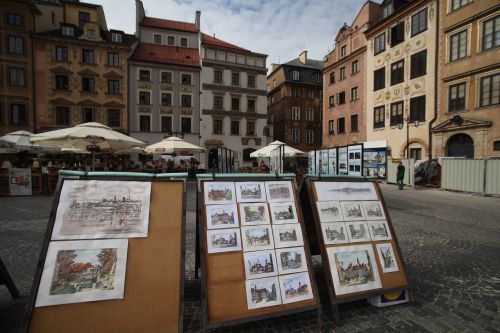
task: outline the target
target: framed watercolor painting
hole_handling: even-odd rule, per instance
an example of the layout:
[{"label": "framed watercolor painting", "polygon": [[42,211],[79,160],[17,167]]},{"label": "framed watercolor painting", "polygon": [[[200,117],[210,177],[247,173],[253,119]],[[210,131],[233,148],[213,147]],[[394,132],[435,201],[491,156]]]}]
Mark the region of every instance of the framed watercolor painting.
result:
[{"label": "framed watercolor painting", "polygon": [[274,202],[269,204],[272,222],[274,224],[298,223],[297,213],[296,208],[294,202]]},{"label": "framed watercolor painting", "polygon": [[227,204],[236,203],[236,197],[235,193],[234,182],[204,182],[204,195],[205,205],[216,204]]},{"label": "framed watercolor painting", "polygon": [[266,194],[264,182],[235,182],[236,193],[238,202],[266,202]]},{"label": "framed watercolor painting", "polygon": [[247,279],[261,278],[266,277],[278,275],[278,268],[276,264],[276,259],[274,250],[266,250],[262,251],[247,252],[244,254],[245,274]]},{"label": "framed watercolor painting", "polygon": [[391,243],[376,243],[377,252],[380,264],[382,268],[383,273],[397,272],[399,270]]},{"label": "framed watercolor painting", "polygon": [[242,235],[243,241],[243,250],[246,252],[251,251],[266,250],[270,250],[274,248],[274,243],[271,225],[247,226],[241,228]]},{"label": "framed watercolor painting", "polygon": [[269,212],[267,203],[242,203],[238,205],[241,218],[241,223],[243,226],[250,225],[255,225],[270,224]]},{"label": "framed watercolor painting", "polygon": [[365,218],[364,212],[360,201],[341,201],[340,203],[345,221],[360,220],[364,220]]},{"label": "framed watercolor painting", "polygon": [[300,272],[307,271],[307,262],[304,249],[303,247],[295,247],[289,248],[276,249],[276,253],[277,263],[279,274],[288,274]]},{"label": "framed watercolor painting", "polygon": [[326,245],[346,243],[349,242],[346,224],[343,222],[333,222],[331,223],[321,223],[323,238],[324,242]]},{"label": "framed watercolor painting", "polygon": [[268,277],[270,278],[255,279],[246,281],[246,285],[247,303],[248,309],[254,309],[282,304],[281,295],[278,277]]},{"label": "framed watercolor painting", "polygon": [[362,201],[362,205],[364,210],[366,220],[384,220],[386,219],[383,207],[380,201]]},{"label": "framed watercolor painting", "polygon": [[238,213],[236,204],[231,204],[227,205],[210,205],[206,206],[206,211],[207,229],[215,229],[230,228],[239,227]]},{"label": "framed watercolor painting", "polygon": [[284,304],[301,301],[313,298],[313,293],[308,271],[300,273],[279,276],[280,285],[282,292],[282,299]]},{"label": "framed watercolor painting", "polygon": [[321,223],[330,222],[336,222],[344,220],[341,209],[339,201],[318,201],[316,203],[319,219]]},{"label": "framed watercolor painting", "polygon": [[273,225],[273,230],[275,245],[276,248],[290,247],[303,246],[303,238],[302,231],[299,223],[295,224],[283,224]]},{"label": "framed watercolor painting", "polygon": [[270,181],[266,182],[265,181],[267,198],[268,202],[286,202],[295,201],[294,194],[291,181]]},{"label": "framed watercolor painting", "polygon": [[242,247],[241,246],[240,228],[233,228],[231,229],[225,229],[207,230],[207,252],[210,253],[231,252],[236,251],[240,251]]},{"label": "framed watercolor painting", "polygon": [[371,241],[371,239],[367,224],[365,221],[349,221],[351,222],[346,222],[348,236],[350,242],[364,242]]},{"label": "framed watercolor painting", "polygon": [[372,240],[376,241],[381,240],[390,240],[392,239],[389,227],[386,221],[384,220],[380,220],[382,221],[368,221],[368,226],[369,230]]}]

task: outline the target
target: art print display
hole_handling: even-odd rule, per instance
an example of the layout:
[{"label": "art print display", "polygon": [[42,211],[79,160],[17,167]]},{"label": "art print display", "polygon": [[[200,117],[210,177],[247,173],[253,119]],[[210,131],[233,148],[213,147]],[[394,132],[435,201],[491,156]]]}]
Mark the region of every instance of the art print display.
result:
[{"label": "art print display", "polygon": [[337,173],[337,151],[334,147],[334,149],[329,149],[329,154],[328,152],[329,158],[329,162],[328,160],[329,167],[328,174],[331,175],[336,175]]},{"label": "art print display", "polygon": [[314,182],[318,201],[330,201],[353,200],[378,200],[377,192],[373,183],[371,182],[329,182],[317,181]]},{"label": "art print display", "polygon": [[368,221],[368,226],[371,237],[373,241],[384,240],[390,240],[392,239],[389,227],[386,221],[384,220],[380,220],[382,221]]},{"label": "art print display", "polygon": [[151,182],[125,181],[78,180],[65,180],[62,188],[52,234],[52,240],[78,239],[117,238],[147,237],[148,233],[150,199],[151,191]]},{"label": "art print display", "polygon": [[348,146],[348,163],[349,169],[348,174],[351,176],[361,176],[362,151],[362,145],[354,145],[352,146]]},{"label": "art print display", "polygon": [[347,246],[331,247],[327,248],[327,252],[335,293],[337,296],[381,288],[382,287],[377,266],[375,262],[373,249],[371,244],[366,245]]},{"label": "art print display", "polygon": [[243,241],[243,248],[245,252],[249,251],[268,250],[273,249],[274,247],[273,233],[272,233],[270,224],[265,226],[250,226],[242,227],[241,229]]},{"label": "art print display", "polygon": [[276,256],[278,267],[279,274],[287,274],[300,272],[307,271],[307,261],[303,247],[295,247],[291,248],[276,249]]},{"label": "art print display", "polygon": [[346,222],[347,229],[348,235],[350,242],[362,242],[371,241],[370,235],[367,224],[365,221],[354,221],[350,222]]},{"label": "art print display", "polygon": [[321,174],[325,175],[329,174],[329,157],[328,159],[329,150],[325,149],[320,151],[321,157]]},{"label": "art print display", "polygon": [[278,202],[280,203],[270,203],[270,209],[272,221],[273,225],[274,224],[298,223],[296,208],[294,202],[282,202],[284,203]]},{"label": "art print display", "polygon": [[246,285],[247,303],[248,309],[253,309],[272,306],[282,304],[281,298],[281,294],[279,286],[279,281],[277,277],[268,277],[270,278],[255,279],[246,281]]},{"label": "art print display", "polygon": [[228,205],[210,205],[206,206],[207,229],[213,229],[230,228],[239,227],[238,213],[236,204],[230,204]]},{"label": "art print display", "polygon": [[267,198],[268,202],[285,202],[294,201],[294,193],[292,187],[292,181],[269,181],[265,182],[266,188]]},{"label": "art print display", "polygon": [[321,223],[322,232],[323,236],[324,243],[329,245],[332,244],[338,244],[345,243],[349,242],[346,224],[343,222],[335,222],[331,223]]},{"label": "art print display", "polygon": [[233,228],[231,229],[225,229],[207,230],[207,252],[210,253],[231,252],[236,251],[240,251],[242,247],[241,248],[240,228]]},{"label": "art print display", "polygon": [[247,203],[243,204],[239,204],[239,208],[241,219],[241,225],[253,225],[270,224],[269,212],[267,203]]},{"label": "art print display", "polygon": [[347,175],[348,173],[348,166],[347,168],[348,160],[348,156],[347,147],[339,147],[338,150],[338,173],[341,175]]},{"label": "art print display", "polygon": [[361,202],[355,201],[341,201],[340,203],[345,221],[360,220],[364,220],[365,216],[363,208],[361,204]]},{"label": "art print display", "polygon": [[235,185],[236,189],[237,201],[240,202],[266,202],[266,195],[264,182],[236,182]]},{"label": "art print display", "polygon": [[302,301],[313,298],[312,288],[308,272],[279,276],[280,285],[282,292],[282,298],[283,304]]},{"label": "art print display", "polygon": [[316,203],[319,219],[321,223],[342,221],[344,220],[342,212],[339,201],[322,201]]},{"label": "art print display", "polygon": [[313,175],[311,174],[316,174],[315,169],[315,163],[316,155],[316,151],[313,150],[308,153],[308,174]]},{"label": "art print display", "polygon": [[9,168],[9,195],[13,196],[18,195],[32,195],[32,185],[31,168]]},{"label": "art print display", "polygon": [[384,210],[380,201],[363,201],[362,204],[364,211],[366,220],[383,220],[385,219],[385,215]]},{"label": "art print display", "polygon": [[391,243],[380,243],[376,244],[377,252],[382,269],[383,273],[397,272],[399,270]]},{"label": "art print display", "polygon": [[35,307],[116,299],[123,299],[125,279],[128,239],[113,239],[111,240],[92,240],[52,242],[49,245],[36,300]]},{"label": "art print display", "polygon": [[289,247],[299,246],[303,245],[303,239],[302,232],[300,224],[279,224],[277,225],[273,225],[273,230],[275,246],[276,248]]},{"label": "art print display", "polygon": [[278,275],[278,269],[276,263],[276,259],[274,250],[267,250],[265,251],[260,251],[248,252],[244,253],[245,274],[247,279],[261,278],[266,277]]},{"label": "art print display", "polygon": [[235,193],[234,182],[204,182],[204,195],[205,205],[216,204],[225,204],[236,203],[236,197]]}]

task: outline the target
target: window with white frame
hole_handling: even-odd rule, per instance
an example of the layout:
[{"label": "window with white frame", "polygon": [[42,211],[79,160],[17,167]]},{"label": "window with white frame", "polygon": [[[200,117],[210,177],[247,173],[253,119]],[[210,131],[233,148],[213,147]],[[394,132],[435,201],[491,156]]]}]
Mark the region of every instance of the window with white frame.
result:
[{"label": "window with white frame", "polygon": [[424,9],[413,15],[412,14],[411,21],[411,35],[412,37],[421,33],[422,32],[427,30],[427,8],[424,8]]},{"label": "window with white frame", "polygon": [[112,33],[111,37],[112,41],[112,42],[117,43],[121,43],[122,41],[122,34],[120,33]]},{"label": "window with white frame", "polygon": [[376,55],[384,51],[385,51],[385,32],[379,35],[374,38],[374,55]]},{"label": "window with white frame", "polygon": [[484,107],[496,105],[500,104],[500,73],[494,73],[496,74],[485,76],[480,79],[480,96],[479,100],[480,104],[480,107]]},{"label": "window with white frame", "polygon": [[481,40],[482,44],[482,50],[489,50],[500,46],[500,15],[487,20],[482,23],[482,36]]},{"label": "window with white frame", "polygon": [[334,124],[334,120],[329,120],[328,123],[328,131],[331,136],[332,134],[333,136],[335,127]]},{"label": "window with white frame", "polygon": [[450,35],[449,40],[449,60],[450,62],[458,60],[467,57],[468,32],[468,28],[459,32]]},{"label": "window with white frame", "polygon": [[185,73],[181,74],[181,84],[184,85],[191,85],[192,83],[192,75],[190,74]]},{"label": "window with white frame", "polygon": [[310,108],[306,109],[306,120],[309,121],[313,121],[314,119],[314,110],[315,109]]},{"label": "window with white frame", "polygon": [[292,80],[297,81],[300,79],[300,75],[298,71],[292,71]]},{"label": "window with white frame", "polygon": [[352,88],[351,89],[351,100],[354,101],[359,99],[358,92],[358,87],[354,87]]},{"label": "window with white frame", "polygon": [[306,141],[308,144],[312,144],[314,141],[314,134],[313,130],[306,130]]},{"label": "window with white frame", "polygon": [[292,112],[291,117],[292,115],[292,120],[300,120],[300,107],[292,107]]},{"label": "window with white frame", "polygon": [[464,6],[468,4],[472,0],[450,0],[450,11],[454,11],[459,9]]},{"label": "window with white frame", "polygon": [[340,56],[343,57],[347,55],[347,49],[346,45],[345,45],[341,47],[340,52]]},{"label": "window with white frame", "polygon": [[154,34],[154,44],[161,44],[162,42],[162,36],[159,34]]},{"label": "window with white frame", "polygon": [[456,112],[465,111],[466,91],[466,82],[462,82],[450,85],[448,88],[448,112]]},{"label": "window with white frame", "polygon": [[175,46],[175,37],[173,36],[168,36],[167,39],[167,44],[171,46]]},{"label": "window with white frame", "polygon": [[181,94],[181,107],[188,107],[188,108],[192,107],[192,95],[188,94]]},{"label": "window with white frame", "polygon": [[299,129],[292,129],[291,132],[292,138],[292,142],[296,142],[295,143],[299,142],[300,138],[300,134]]}]

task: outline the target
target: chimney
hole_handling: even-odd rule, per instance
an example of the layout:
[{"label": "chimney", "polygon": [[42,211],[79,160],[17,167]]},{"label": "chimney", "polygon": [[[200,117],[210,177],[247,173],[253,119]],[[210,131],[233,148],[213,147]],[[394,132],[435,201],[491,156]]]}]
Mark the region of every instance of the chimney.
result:
[{"label": "chimney", "polygon": [[271,70],[274,71],[278,66],[279,68],[279,64],[273,63],[271,65]]},{"label": "chimney", "polygon": [[304,52],[300,53],[299,57],[299,61],[303,64],[307,64],[307,51],[302,51]]},{"label": "chimney", "polygon": [[196,11],[196,15],[195,24],[198,31],[200,31],[201,26],[200,28],[201,22],[200,23],[201,16],[201,11]]},{"label": "chimney", "polygon": [[139,26],[143,19],[145,15],[145,12],[142,1],[138,0],[135,1],[136,7],[136,30],[135,35],[138,39],[140,37]]}]

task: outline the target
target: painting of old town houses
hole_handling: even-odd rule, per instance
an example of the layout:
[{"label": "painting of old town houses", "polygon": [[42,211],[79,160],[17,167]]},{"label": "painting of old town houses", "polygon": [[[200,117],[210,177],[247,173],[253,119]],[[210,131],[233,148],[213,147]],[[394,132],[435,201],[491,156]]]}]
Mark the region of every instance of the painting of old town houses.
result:
[{"label": "painting of old town houses", "polygon": [[397,272],[399,270],[394,254],[393,248],[391,243],[380,243],[376,245],[378,257],[382,268],[383,273]]},{"label": "painting of old town houses", "polygon": [[282,304],[281,299],[281,294],[277,277],[271,277],[269,278],[255,279],[246,281],[247,305],[249,309],[253,309],[272,306]]},{"label": "painting of old town houses", "polygon": [[236,189],[237,201],[240,202],[266,202],[266,195],[264,182],[236,182],[235,185]]},{"label": "painting of old town houses", "polygon": [[207,226],[208,229],[219,229],[224,228],[239,227],[238,211],[237,210],[236,204],[232,204],[228,205],[210,205],[206,206],[206,210]]},{"label": "painting of old town houses", "polygon": [[313,298],[312,288],[308,272],[279,276],[281,291],[282,289],[282,299],[284,304],[289,303],[301,301]]},{"label": "painting of old town houses", "polygon": [[250,251],[265,250],[269,250],[274,248],[274,242],[270,224],[265,226],[247,226],[241,228],[242,232],[243,242],[243,248],[245,252]]},{"label": "painting of old town houses", "polygon": [[319,219],[321,223],[330,222],[336,222],[344,220],[341,209],[339,201],[317,201],[317,208]]},{"label": "painting of old town houses", "polygon": [[331,182],[318,181],[314,182],[318,201],[324,201],[357,200],[378,200],[377,192],[376,192],[374,184],[371,182]]},{"label": "painting of old town houses", "polygon": [[372,240],[376,241],[379,240],[390,240],[392,239],[389,227],[386,221],[368,221],[368,226],[369,230]]},{"label": "painting of old town houses", "polygon": [[299,246],[303,245],[303,238],[301,229],[300,224],[281,224],[279,225],[273,225],[273,231],[275,243],[275,248],[290,247]]},{"label": "painting of old town houses", "polygon": [[268,202],[287,202],[294,201],[294,193],[292,187],[292,181],[270,181],[265,183],[266,187],[267,198]]},{"label": "painting of old town houses", "polygon": [[232,229],[225,229],[207,230],[207,247],[208,253],[230,252],[235,251],[241,251],[241,243],[240,232],[239,228],[234,228]]},{"label": "painting of old town houses", "polygon": [[255,225],[270,224],[269,212],[267,203],[243,203],[239,204],[239,208],[241,219],[241,225]]},{"label": "painting of old town houses", "polygon": [[49,247],[40,285],[36,306],[63,304],[121,298],[123,296],[128,239],[120,240],[77,241],[57,242],[52,242]]},{"label": "painting of old town houses", "polygon": [[368,220],[383,220],[385,219],[385,215],[384,210],[380,201],[363,201],[362,204],[365,214],[365,219]]},{"label": "painting of old town houses", "polygon": [[327,250],[334,287],[336,295],[340,295],[374,289],[381,288],[381,284],[379,274],[376,263],[374,261],[374,252],[371,244],[366,245],[330,247]]},{"label": "painting of old town houses", "polygon": [[275,224],[298,223],[296,210],[294,202],[286,202],[284,203],[270,203],[270,208],[272,220],[272,223]]},{"label": "painting of old town houses", "polygon": [[362,207],[361,202],[355,201],[341,201],[340,203],[345,221],[358,220],[364,220],[365,218],[364,212]]},{"label": "painting of old town houses", "polygon": [[276,255],[278,263],[278,270],[280,274],[286,274],[307,271],[307,263],[303,247],[296,247],[292,248],[276,249]]},{"label": "painting of old town houses", "polygon": [[149,214],[151,183],[134,181],[102,181],[92,180],[88,181],[72,180],[66,180],[63,184],[52,236],[52,240],[75,239],[118,238],[147,237],[148,233]]},{"label": "painting of old town houses", "polygon": [[346,222],[348,236],[350,242],[360,242],[371,241],[370,232],[369,234],[367,222],[363,221],[354,221],[350,222]]},{"label": "painting of old town houses", "polygon": [[334,244],[347,243],[348,241],[347,228],[345,222],[334,222],[332,223],[321,223],[321,226],[323,235],[323,239],[325,244]]},{"label": "painting of old town houses", "polygon": [[244,259],[245,267],[246,279],[250,279],[259,278],[278,275],[278,272],[275,254],[273,250],[267,250],[265,251],[260,251],[250,252],[244,253]]},{"label": "painting of old town houses", "polygon": [[234,182],[204,182],[204,195],[205,205],[216,204],[225,204],[236,203],[236,198],[234,186]]}]

